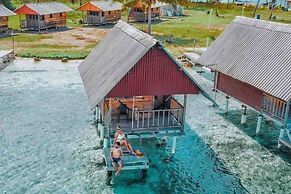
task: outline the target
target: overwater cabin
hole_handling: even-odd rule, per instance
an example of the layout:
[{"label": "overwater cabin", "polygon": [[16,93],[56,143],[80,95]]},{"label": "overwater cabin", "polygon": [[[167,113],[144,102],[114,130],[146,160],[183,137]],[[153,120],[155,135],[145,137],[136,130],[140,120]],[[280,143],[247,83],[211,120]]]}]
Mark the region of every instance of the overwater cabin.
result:
[{"label": "overwater cabin", "polygon": [[[121,126],[128,139],[139,138],[153,138],[167,136],[178,136],[184,134],[185,119],[187,98],[188,94],[196,95],[201,94],[210,99],[208,95],[193,78],[189,76],[180,65],[157,40],[145,33],[120,20],[115,26],[80,65],[79,70],[88,97],[90,108],[95,111],[97,122],[103,125],[98,127],[102,138],[109,140],[109,145],[115,132],[116,126]],[[149,167],[147,158],[138,159],[127,154],[123,160],[124,170],[137,169],[145,169]],[[109,150],[105,143],[104,153],[108,171],[113,171],[109,157]],[[178,101],[174,95],[184,95],[183,101]]]},{"label": "overwater cabin", "polygon": [[17,15],[15,13],[9,10],[9,9],[2,5],[0,5],[0,33],[2,32],[6,32],[8,29],[8,18],[11,16]]},{"label": "overwater cabin", "polygon": [[[229,96],[254,109],[259,112],[258,124],[256,131],[259,134],[263,115],[281,125],[282,128],[279,139],[279,145],[284,144],[291,148],[291,113],[290,109],[291,93],[291,25],[265,21],[242,17],[236,17],[232,23],[225,30],[211,45],[202,55],[198,60],[198,63],[212,68],[215,72],[215,84],[214,88],[220,91],[226,95],[226,113],[228,108],[228,104]],[[246,123],[245,110],[242,116],[242,123]]]},{"label": "overwater cabin", "polygon": [[116,22],[120,19],[121,19],[121,16],[122,4],[118,2],[102,1],[91,1],[86,3],[78,8],[79,11],[86,12],[86,16],[84,17],[83,18],[83,23],[89,25],[98,25]]},{"label": "overwater cabin", "polygon": [[[146,11],[145,6],[143,4],[139,3],[138,2],[135,6],[129,9],[128,17],[128,21],[138,21],[138,22],[142,21],[146,21],[148,17]],[[162,5],[159,1],[151,6],[151,16],[153,20],[161,18],[160,17],[160,8]]]},{"label": "overwater cabin", "polygon": [[36,30],[40,30],[52,28],[65,27],[67,23],[67,13],[73,11],[71,8],[61,3],[57,2],[53,2],[49,3],[30,3],[26,4],[15,10],[15,14],[16,12],[19,16],[20,24],[21,29]]}]

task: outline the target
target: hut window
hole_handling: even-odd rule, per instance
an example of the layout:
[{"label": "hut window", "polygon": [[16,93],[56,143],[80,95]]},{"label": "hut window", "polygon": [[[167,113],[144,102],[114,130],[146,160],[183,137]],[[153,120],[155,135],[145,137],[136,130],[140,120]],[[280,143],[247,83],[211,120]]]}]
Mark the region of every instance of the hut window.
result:
[{"label": "hut window", "polygon": [[101,15],[103,18],[104,16],[104,12],[102,10]]},{"label": "hut window", "polygon": [[111,12],[111,11],[109,11],[108,13],[110,16]]},{"label": "hut window", "polygon": [[153,7],[152,9],[151,7],[151,11],[154,11]]},{"label": "hut window", "polygon": [[50,18],[53,18],[53,14],[50,14]]},{"label": "hut window", "polygon": [[45,18],[43,14],[41,17],[41,20],[44,20]]},{"label": "hut window", "polygon": [[64,16],[62,15],[64,14],[60,13],[60,17]]}]

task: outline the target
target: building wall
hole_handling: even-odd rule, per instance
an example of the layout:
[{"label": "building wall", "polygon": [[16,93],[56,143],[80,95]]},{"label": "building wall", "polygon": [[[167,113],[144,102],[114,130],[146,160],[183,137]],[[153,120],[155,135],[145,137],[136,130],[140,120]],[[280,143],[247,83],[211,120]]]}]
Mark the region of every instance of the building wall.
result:
[{"label": "building wall", "polygon": [[246,83],[240,81],[222,73],[218,73],[218,82],[217,87],[218,89],[231,97],[233,97],[238,100],[245,104],[250,106],[257,110],[260,110],[262,105],[263,95],[263,91],[256,88]]},{"label": "building wall", "polygon": [[8,17],[0,17],[0,28],[7,28],[8,26]]},{"label": "building wall", "polygon": [[149,50],[131,70],[127,74],[112,90],[107,97],[124,97],[133,96],[156,95],[161,95],[184,94],[198,94],[199,90],[192,80],[183,72],[167,54],[165,51],[157,47],[152,48],[154,49]]},{"label": "building wall", "polygon": [[[137,7],[133,7],[130,11],[128,17],[128,18],[133,20],[140,21],[145,20],[147,18],[146,13],[146,12],[143,8]],[[151,14],[152,18],[160,17],[160,7],[156,7],[158,8],[151,8]]]},{"label": "building wall", "polygon": [[[51,25],[48,27],[61,26],[65,26],[66,24],[67,13],[57,13],[55,14],[49,14],[41,16],[37,15],[26,15],[26,23],[28,28],[39,28],[37,27],[43,28],[47,25]],[[39,19],[37,18],[40,17]],[[55,22],[57,23],[52,23]]]},{"label": "building wall", "polygon": [[109,22],[113,22],[118,21],[121,17],[121,11],[119,10],[115,10],[113,11],[104,11],[106,12],[98,11],[88,11],[87,14],[87,20],[88,24],[99,24]]}]

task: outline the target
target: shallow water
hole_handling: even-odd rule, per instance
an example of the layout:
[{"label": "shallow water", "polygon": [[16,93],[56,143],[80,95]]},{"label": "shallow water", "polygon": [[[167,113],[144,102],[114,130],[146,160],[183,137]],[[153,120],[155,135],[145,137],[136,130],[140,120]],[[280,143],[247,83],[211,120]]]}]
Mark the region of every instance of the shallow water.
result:
[{"label": "shallow water", "polygon": [[[122,172],[120,176],[113,179],[114,185],[106,185],[106,173],[103,166],[98,163],[101,158],[100,150],[97,148],[99,144],[95,129],[91,125],[92,119],[84,89],[77,68],[79,61],[65,63],[45,60],[36,63],[29,59],[18,59],[0,73],[0,161],[0,193],[129,193],[245,193],[246,191],[241,185],[239,179],[232,175],[218,159],[208,145],[192,130],[187,126],[186,135],[178,138],[176,155],[169,160],[170,146],[156,147],[156,140],[143,141],[145,152],[150,160],[150,168],[146,179],[141,179],[139,172]],[[133,142],[133,146],[139,143]]]}]

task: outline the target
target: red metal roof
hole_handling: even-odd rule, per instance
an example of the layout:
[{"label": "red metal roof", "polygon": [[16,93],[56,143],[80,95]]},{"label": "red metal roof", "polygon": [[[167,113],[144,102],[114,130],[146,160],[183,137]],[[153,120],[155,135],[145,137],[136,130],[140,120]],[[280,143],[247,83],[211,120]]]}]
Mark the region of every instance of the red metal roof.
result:
[{"label": "red metal roof", "polygon": [[14,11],[16,14],[21,14],[34,15],[38,15],[38,13],[33,10],[26,5],[23,5],[23,6],[19,8]]},{"label": "red metal roof", "polygon": [[109,93],[106,97],[118,97],[133,96],[156,95],[161,95],[184,94],[199,94],[199,89],[197,85],[186,75],[169,55],[162,49],[157,46],[156,45],[153,49],[149,50],[129,72],[120,81]]}]

